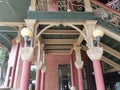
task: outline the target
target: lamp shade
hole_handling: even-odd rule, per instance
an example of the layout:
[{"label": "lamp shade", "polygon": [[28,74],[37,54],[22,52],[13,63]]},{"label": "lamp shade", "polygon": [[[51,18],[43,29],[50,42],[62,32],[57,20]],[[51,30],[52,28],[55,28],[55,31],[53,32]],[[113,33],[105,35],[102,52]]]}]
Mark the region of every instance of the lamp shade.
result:
[{"label": "lamp shade", "polygon": [[96,28],[93,32],[93,37],[96,37],[94,38],[99,37],[103,37],[104,33],[104,31],[99,28]]},{"label": "lamp shade", "polygon": [[31,30],[27,28],[23,28],[21,31],[22,38],[23,37],[25,37],[26,36],[30,38],[34,35],[33,34],[32,30]]}]

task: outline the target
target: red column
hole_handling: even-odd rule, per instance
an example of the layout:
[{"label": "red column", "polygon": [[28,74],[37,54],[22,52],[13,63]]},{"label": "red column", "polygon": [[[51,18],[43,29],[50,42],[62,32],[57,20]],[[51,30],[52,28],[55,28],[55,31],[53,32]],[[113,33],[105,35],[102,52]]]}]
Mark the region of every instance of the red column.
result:
[{"label": "red column", "polygon": [[84,90],[84,85],[83,78],[82,69],[78,69],[78,76],[79,86],[79,90]]},{"label": "red column", "polygon": [[31,62],[27,61],[23,61],[22,73],[21,77],[20,90],[29,90],[29,82],[30,74]]},{"label": "red column", "polygon": [[41,72],[41,81],[40,90],[45,90],[45,72]]},{"label": "red column", "polygon": [[75,80],[74,67],[73,54],[71,54],[70,57],[70,65],[71,77],[71,86],[75,86]]},{"label": "red column", "polygon": [[41,79],[41,70],[39,69],[37,69],[36,74],[36,81],[35,90],[40,90],[40,85],[41,81],[40,83]]},{"label": "red column", "polygon": [[97,90],[105,90],[105,86],[104,81],[102,70],[100,60],[95,60],[94,62],[93,60],[93,65],[95,78]]},{"label": "red column", "polygon": [[17,63],[19,52],[20,47],[20,43],[17,43],[16,52],[15,57],[14,64],[12,72],[11,79],[9,87],[13,88],[14,80],[16,69]]}]

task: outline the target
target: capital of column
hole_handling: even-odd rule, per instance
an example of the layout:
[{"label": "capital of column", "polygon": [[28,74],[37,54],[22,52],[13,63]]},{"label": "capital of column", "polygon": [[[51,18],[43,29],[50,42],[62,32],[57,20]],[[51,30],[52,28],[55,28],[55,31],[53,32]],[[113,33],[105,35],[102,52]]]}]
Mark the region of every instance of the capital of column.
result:
[{"label": "capital of column", "polygon": [[34,48],[32,47],[21,47],[20,50],[20,54],[23,61],[32,61],[34,56]]},{"label": "capital of column", "polygon": [[89,58],[93,61],[96,60],[100,60],[103,54],[103,48],[101,47],[94,47],[92,48],[88,50],[87,49],[87,54]]},{"label": "capital of column", "polygon": [[42,61],[38,61],[35,63],[36,69],[41,69],[43,65],[43,62]]},{"label": "capital of column", "polygon": [[41,70],[42,73],[45,73],[47,69],[47,67],[45,63],[43,63]]},{"label": "capital of column", "polygon": [[75,61],[75,67],[78,69],[82,69],[83,67],[84,62],[79,60]]}]

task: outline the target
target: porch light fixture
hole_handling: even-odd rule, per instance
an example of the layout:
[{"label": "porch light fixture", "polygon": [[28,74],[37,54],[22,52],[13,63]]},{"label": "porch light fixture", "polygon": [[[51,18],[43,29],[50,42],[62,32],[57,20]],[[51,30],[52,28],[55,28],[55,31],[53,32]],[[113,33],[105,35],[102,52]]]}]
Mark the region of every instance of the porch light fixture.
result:
[{"label": "porch light fixture", "polygon": [[30,42],[31,37],[32,39],[33,34],[32,30],[31,30],[27,28],[23,28],[21,31],[21,34],[24,39],[26,47],[27,46],[29,46]]},{"label": "porch light fixture", "polygon": [[93,32],[93,34],[92,32],[94,39],[95,37],[94,44],[98,46],[100,42],[101,38],[102,36],[103,38],[104,32],[104,31],[99,28],[96,28]]},{"label": "porch light fixture", "polygon": [[23,28],[21,31],[22,38],[23,37],[27,37],[31,38],[33,35],[33,34],[32,30],[31,30],[27,28]]},{"label": "porch light fixture", "polygon": [[21,34],[24,39],[25,44],[23,48],[22,46],[20,50],[21,57],[23,61],[29,61],[33,60],[34,53],[34,49],[35,48],[31,47],[31,39],[33,35],[32,29],[31,31],[29,28],[24,28],[21,30]]}]

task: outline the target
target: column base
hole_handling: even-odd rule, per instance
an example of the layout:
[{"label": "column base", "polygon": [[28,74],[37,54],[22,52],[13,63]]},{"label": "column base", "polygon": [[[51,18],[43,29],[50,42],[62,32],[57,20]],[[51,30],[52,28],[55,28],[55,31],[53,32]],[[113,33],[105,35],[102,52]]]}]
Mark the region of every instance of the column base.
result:
[{"label": "column base", "polygon": [[76,90],[76,87],[75,86],[71,86],[71,90]]}]

